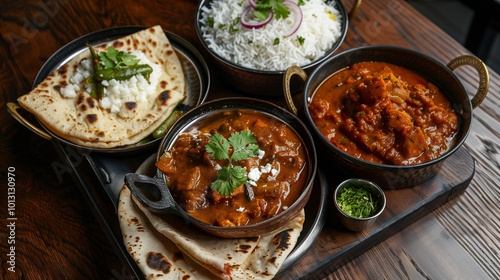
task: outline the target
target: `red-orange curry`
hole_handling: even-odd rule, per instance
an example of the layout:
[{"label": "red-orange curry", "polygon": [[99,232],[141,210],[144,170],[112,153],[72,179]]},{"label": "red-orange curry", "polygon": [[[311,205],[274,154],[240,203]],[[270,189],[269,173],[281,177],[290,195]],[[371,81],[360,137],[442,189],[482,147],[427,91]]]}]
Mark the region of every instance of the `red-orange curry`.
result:
[{"label": "red-orange curry", "polygon": [[[155,165],[168,176],[168,186],[177,203],[191,216],[208,224],[226,227],[249,225],[268,219],[284,211],[295,202],[302,192],[308,178],[308,160],[305,148],[299,136],[287,125],[266,114],[249,110],[229,110],[214,114],[210,119],[180,134],[172,147],[162,157]],[[216,160],[210,156],[205,147],[213,134],[218,133],[228,139],[233,132],[243,131],[248,130],[252,131],[259,147],[259,156],[232,163],[246,169],[248,173],[253,172],[253,176],[247,175],[253,179],[235,189],[231,196],[223,196],[217,191],[211,191],[211,184],[218,178],[218,171],[222,166],[228,166],[228,160]],[[253,198],[249,195],[249,191],[253,193]]]},{"label": "red-orange curry", "polygon": [[420,75],[403,67],[381,62],[364,62],[355,64],[332,75],[318,88],[308,106],[312,119],[319,130],[330,142],[341,150],[360,159],[382,164],[405,165],[420,163],[434,159],[449,149],[454,135],[458,129],[458,119],[449,102],[439,88]]}]

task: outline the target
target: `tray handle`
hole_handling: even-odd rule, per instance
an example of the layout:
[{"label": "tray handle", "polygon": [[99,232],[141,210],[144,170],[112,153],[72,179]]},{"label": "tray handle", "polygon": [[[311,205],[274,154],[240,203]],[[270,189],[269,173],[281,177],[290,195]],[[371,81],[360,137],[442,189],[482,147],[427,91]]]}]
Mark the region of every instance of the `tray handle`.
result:
[{"label": "tray handle", "polygon": [[307,80],[308,76],[307,74],[303,69],[298,66],[293,65],[295,66],[290,66],[285,72],[285,74],[283,80],[283,85],[286,103],[290,111],[296,115],[298,115],[298,110],[294,103],[291,93],[290,85],[291,83],[291,78],[295,75],[299,75],[297,76],[301,77],[304,82]]},{"label": "tray handle", "polygon": [[19,114],[18,110],[19,110],[23,109],[16,103],[12,102],[8,102],[7,105],[7,111],[19,122],[27,128],[39,136],[47,140],[52,140],[52,136],[43,131],[32,124]]},{"label": "tray handle", "polygon": [[461,66],[466,65],[472,66],[479,74],[479,84],[478,89],[471,101],[473,109],[477,108],[482,102],[488,93],[490,80],[488,70],[486,66],[483,61],[478,58],[474,56],[468,55],[464,55],[456,58],[450,61],[447,65],[452,71]]}]

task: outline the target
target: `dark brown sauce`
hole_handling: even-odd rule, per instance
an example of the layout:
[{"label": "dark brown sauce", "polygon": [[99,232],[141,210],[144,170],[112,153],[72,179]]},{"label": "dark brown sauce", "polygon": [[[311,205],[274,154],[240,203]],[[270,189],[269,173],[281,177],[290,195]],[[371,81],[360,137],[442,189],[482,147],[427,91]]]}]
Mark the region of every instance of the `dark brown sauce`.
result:
[{"label": "dark brown sauce", "polygon": [[[208,224],[228,227],[254,224],[270,218],[284,211],[294,203],[301,194],[308,178],[308,160],[306,151],[301,139],[291,127],[271,116],[263,113],[249,110],[227,110],[212,115],[205,120],[195,123],[187,130],[181,133],[173,145],[155,165],[168,176],[168,186],[177,203],[191,216]],[[270,171],[262,172],[259,179],[254,181],[254,185],[249,185],[254,195],[251,201],[245,193],[245,185],[241,185],[235,189],[231,196],[223,196],[217,191],[211,190],[211,184],[218,178],[218,170],[222,167],[228,165],[228,160],[217,160],[212,158],[205,148],[211,136],[218,133],[228,139],[232,133],[247,130],[252,131],[260,150],[264,152],[263,157],[253,157],[233,163],[246,169],[247,175],[254,167],[261,171],[264,166],[269,165]]]},{"label": "dark brown sauce", "polygon": [[458,129],[458,118],[442,91],[420,75],[403,67],[381,62],[363,62],[355,64],[332,75],[317,89],[308,107],[311,116],[317,128],[334,146],[355,157],[375,163],[399,165],[407,165],[425,162],[436,158],[448,150],[452,144],[451,141]]}]

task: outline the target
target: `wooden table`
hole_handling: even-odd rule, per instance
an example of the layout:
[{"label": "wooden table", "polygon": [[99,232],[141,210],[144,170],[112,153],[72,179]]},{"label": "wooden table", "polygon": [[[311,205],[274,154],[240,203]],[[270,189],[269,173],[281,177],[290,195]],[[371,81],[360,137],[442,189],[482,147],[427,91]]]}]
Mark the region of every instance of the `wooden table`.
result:
[{"label": "wooden table", "polygon": [[[123,25],[162,25],[164,29],[179,35],[201,50],[202,48],[195,31],[194,18],[197,1],[95,1],[32,0],[3,2],[0,13],[1,55],[0,70],[2,97],[0,116],[1,134],[1,198],[0,209],[2,224],[0,228],[2,254],[1,279],[131,279],[126,265],[122,263],[106,234],[75,185],[72,170],[65,169],[51,142],[43,140],[19,124],[4,109],[7,101],[15,101],[17,97],[30,91],[37,72],[48,58],[61,47],[72,40],[96,30]],[[500,132],[500,80],[498,74],[490,71],[491,82],[488,96],[474,114],[471,132],[464,146],[475,159],[475,174],[465,193],[444,204],[339,268],[326,265],[308,276],[327,279],[479,279],[500,278]],[[414,49],[431,56],[444,63],[469,52],[405,2],[375,0],[363,2],[359,11],[350,24],[346,39],[339,50],[364,45],[388,44]],[[297,277],[315,268],[328,252],[327,240],[323,239],[321,243],[317,243],[293,269],[282,275],[284,279]],[[465,67],[455,71],[469,92],[475,92],[478,79],[474,70]],[[209,99],[238,94],[213,76]],[[15,193],[7,199],[9,177],[15,178]],[[102,192],[96,191],[94,198],[105,206],[108,198]],[[15,254],[15,272],[10,272],[8,260]],[[351,1],[344,1],[348,10],[352,5]],[[8,209],[16,211],[10,216]]]}]

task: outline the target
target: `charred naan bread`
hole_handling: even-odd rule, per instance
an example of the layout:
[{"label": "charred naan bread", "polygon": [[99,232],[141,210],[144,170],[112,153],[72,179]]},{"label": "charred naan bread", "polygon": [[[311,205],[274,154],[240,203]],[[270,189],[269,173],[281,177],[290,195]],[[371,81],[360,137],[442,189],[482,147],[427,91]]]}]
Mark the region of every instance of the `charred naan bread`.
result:
[{"label": "charred naan bread", "polygon": [[[303,226],[304,218],[304,211],[286,225],[264,236],[247,239],[227,239],[211,236],[190,225],[186,225],[183,219],[175,216],[153,213],[142,206],[131,194],[128,188],[124,186],[120,194],[118,210],[119,220],[125,246],[147,279],[186,279],[190,277],[194,279],[272,279],[295,246]],[[153,167],[154,157],[150,157],[139,169],[137,173],[144,174],[148,164]]]},{"label": "charred naan bread", "polygon": [[[105,44],[95,47],[97,52],[106,51],[108,46],[112,46],[117,50],[132,52],[142,52],[153,65],[154,79],[149,80],[149,89],[135,89],[142,94],[140,99],[125,96],[121,91],[120,106],[116,106],[112,109],[106,109],[103,102],[117,101],[92,98],[86,89],[85,78],[79,77],[84,60],[90,59],[91,55],[89,50],[84,51],[72,59],[49,76],[29,93],[17,99],[19,104],[34,115],[50,130],[61,137],[79,145],[94,148],[111,148],[136,143],[152,133],[172,112],[179,102],[184,98],[185,90],[185,79],[180,61],[174,49],[160,26],[155,26]],[[147,91],[144,95],[140,90]]]}]

